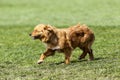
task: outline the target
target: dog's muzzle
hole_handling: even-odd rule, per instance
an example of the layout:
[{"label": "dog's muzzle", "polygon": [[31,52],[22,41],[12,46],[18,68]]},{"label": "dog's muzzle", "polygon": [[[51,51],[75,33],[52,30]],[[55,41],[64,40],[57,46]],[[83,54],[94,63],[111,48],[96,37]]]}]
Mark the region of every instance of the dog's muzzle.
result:
[{"label": "dog's muzzle", "polygon": [[36,36],[32,36],[32,34],[29,34],[29,37],[30,35],[33,40],[38,39],[42,36],[38,35]]}]

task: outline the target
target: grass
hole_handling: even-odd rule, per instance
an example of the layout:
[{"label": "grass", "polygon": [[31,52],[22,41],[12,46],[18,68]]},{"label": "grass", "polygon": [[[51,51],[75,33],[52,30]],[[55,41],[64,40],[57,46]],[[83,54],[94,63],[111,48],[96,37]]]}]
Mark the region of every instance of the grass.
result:
[{"label": "grass", "polygon": [[[109,0],[91,0],[93,1],[87,0],[76,0],[72,1],[68,0],[57,0],[59,1],[54,0],[50,1],[51,0],[31,0],[33,1],[25,0],[21,0],[20,2],[16,0],[8,1],[10,0],[0,0],[0,80],[119,80],[120,78],[120,40],[119,35],[120,37],[120,22],[120,15],[119,17],[120,11],[120,4],[119,6],[120,1],[118,0],[111,1]],[[45,49],[44,45],[39,41],[33,41],[28,35],[38,23],[41,23],[50,24],[60,28],[67,27],[75,24],[79,22],[84,23],[88,25],[95,33],[96,39],[94,44],[93,47],[95,57],[95,61],[87,61],[88,56],[83,60],[77,60],[77,59],[81,52],[81,50],[77,49],[73,52],[71,59],[71,64],[67,65],[59,63],[64,60],[64,56],[65,55],[56,53],[56,55],[52,57],[47,58],[43,64],[39,65],[36,64],[36,62],[39,58],[39,56]]]}]

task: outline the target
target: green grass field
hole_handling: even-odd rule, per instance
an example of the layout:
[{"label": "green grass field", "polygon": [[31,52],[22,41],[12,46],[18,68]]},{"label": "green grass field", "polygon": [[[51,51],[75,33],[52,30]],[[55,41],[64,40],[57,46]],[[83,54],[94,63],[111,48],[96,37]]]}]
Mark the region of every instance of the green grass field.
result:
[{"label": "green grass field", "polygon": [[[0,0],[0,80],[120,80],[120,0],[66,0],[19,0],[21,1],[15,0]],[[37,40],[35,41],[30,38],[28,34],[33,30],[34,26],[40,23],[49,24],[50,24],[59,28],[62,28],[71,26],[80,23],[78,22],[87,24],[90,28],[94,31],[96,39],[94,45],[93,43],[93,48],[95,57],[95,61],[87,61],[88,57],[88,56],[83,60],[78,61],[78,57],[81,53],[81,50],[78,49],[74,50],[71,59],[71,64],[67,65],[66,65],[62,63],[60,64],[64,59],[64,55],[61,53],[56,53],[56,55],[52,57],[47,58],[44,62],[43,64],[39,65],[37,64],[37,60],[38,60],[41,53],[45,51],[45,47],[41,42]]]}]

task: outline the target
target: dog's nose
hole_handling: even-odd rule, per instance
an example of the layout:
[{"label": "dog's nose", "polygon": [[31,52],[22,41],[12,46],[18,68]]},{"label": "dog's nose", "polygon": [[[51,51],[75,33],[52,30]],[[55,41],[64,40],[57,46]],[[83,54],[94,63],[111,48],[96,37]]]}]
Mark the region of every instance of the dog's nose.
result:
[{"label": "dog's nose", "polygon": [[31,33],[28,35],[31,36]]}]

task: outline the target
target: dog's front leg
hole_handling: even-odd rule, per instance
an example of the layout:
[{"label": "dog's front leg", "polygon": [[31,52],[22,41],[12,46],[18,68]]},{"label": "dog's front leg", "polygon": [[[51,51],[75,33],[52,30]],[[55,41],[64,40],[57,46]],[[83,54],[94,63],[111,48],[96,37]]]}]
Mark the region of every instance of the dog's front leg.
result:
[{"label": "dog's front leg", "polygon": [[45,58],[51,55],[54,55],[55,51],[50,49],[48,49],[42,54],[41,54],[40,58],[37,63],[39,64],[43,62]]},{"label": "dog's front leg", "polygon": [[60,31],[57,33],[58,37],[58,47],[59,45],[61,50],[62,49],[65,47],[66,35],[65,37],[66,33],[62,31]]},{"label": "dog's front leg", "polygon": [[59,44],[58,44],[60,47],[60,49],[63,49],[65,45],[65,39],[66,38],[63,37],[59,38]]},{"label": "dog's front leg", "polygon": [[70,59],[72,51],[70,50],[66,50],[64,51],[65,57],[65,64],[70,64]]}]

